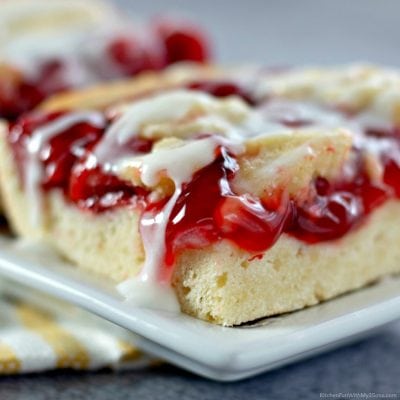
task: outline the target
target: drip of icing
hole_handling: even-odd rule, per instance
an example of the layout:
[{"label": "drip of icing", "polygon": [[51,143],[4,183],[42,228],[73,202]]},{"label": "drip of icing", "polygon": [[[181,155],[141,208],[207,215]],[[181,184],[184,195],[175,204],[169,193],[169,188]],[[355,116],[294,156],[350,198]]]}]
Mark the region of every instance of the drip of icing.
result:
[{"label": "drip of icing", "polygon": [[139,306],[162,308],[171,311],[179,311],[179,305],[169,281],[161,279],[158,277],[159,267],[163,262],[163,258],[165,250],[165,236],[166,226],[173,208],[177,200],[181,193],[181,185],[177,185],[174,193],[160,212],[155,215],[151,212],[146,212],[141,219],[141,233],[145,254],[145,261],[138,275],[121,283],[117,288],[128,300]]},{"label": "drip of icing", "polygon": [[30,200],[30,222],[33,227],[38,226],[42,223],[41,214],[42,216],[42,197],[40,188],[40,184],[43,176],[43,169],[40,160],[40,153],[44,146],[55,136],[81,122],[87,122],[100,127],[104,122],[104,116],[96,112],[80,112],[66,115],[56,119],[35,130],[30,137],[27,138],[27,143],[26,148],[27,152],[26,157],[26,165],[24,169],[24,174],[25,188],[27,195]]},{"label": "drip of icing", "polygon": [[[190,180],[195,172],[212,163],[216,156],[216,149],[223,144],[226,146],[228,142],[224,139],[216,136],[194,141],[177,148],[158,151],[145,156],[138,160],[124,160],[118,165],[118,169],[123,169],[129,166],[133,166],[141,169],[141,178],[143,183],[148,186],[157,185],[164,174],[174,182],[175,191],[164,207],[158,212],[149,211],[144,213],[141,220],[141,234],[145,251],[145,261],[138,276],[124,282],[118,286],[119,291],[137,305],[152,307],[156,306],[173,311],[179,309],[175,294],[170,286],[170,276],[160,276],[160,270],[159,266],[163,264],[166,250],[165,237],[166,228],[172,211],[182,191],[182,185]],[[241,146],[233,144],[230,147],[231,151],[237,154],[243,150]],[[156,284],[157,290],[153,289]]]}]

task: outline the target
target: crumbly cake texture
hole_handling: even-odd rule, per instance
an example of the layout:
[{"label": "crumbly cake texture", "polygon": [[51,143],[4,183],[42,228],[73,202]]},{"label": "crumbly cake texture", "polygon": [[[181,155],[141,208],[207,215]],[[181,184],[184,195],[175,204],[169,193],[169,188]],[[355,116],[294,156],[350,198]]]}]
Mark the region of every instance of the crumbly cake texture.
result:
[{"label": "crumbly cake texture", "polygon": [[248,254],[239,250],[225,241],[208,249],[188,251],[180,258],[176,267],[173,281],[184,312],[209,321],[224,325],[236,325],[263,317],[298,310],[372,283],[384,275],[400,273],[399,259],[400,253],[397,244],[400,233],[399,224],[393,224],[393,216],[400,212],[400,204],[393,202],[384,205],[374,213],[362,229],[349,233],[335,242],[306,245],[285,235],[280,238],[274,246],[265,253],[263,258],[250,260]]},{"label": "crumbly cake texture", "polygon": [[[236,325],[263,317],[296,310],[312,305],[366,285],[385,275],[400,272],[400,249],[397,243],[400,237],[400,226],[393,223],[393,216],[400,213],[400,202],[389,200],[371,213],[360,227],[335,240],[309,245],[283,233],[272,247],[256,258],[225,239],[203,249],[183,251],[176,260],[171,281],[178,298],[182,311],[202,319],[227,326]],[[43,223],[39,226],[30,226],[29,200],[22,188],[3,125],[0,129],[0,184],[8,218],[17,233],[24,237],[44,240],[79,267],[104,275],[119,283],[137,275],[145,258],[145,254],[139,228],[140,212],[134,208],[122,208],[95,215],[85,212],[66,202],[61,193],[54,191],[43,196]],[[251,139],[246,142],[246,152],[238,158],[241,168],[234,184],[239,193],[267,194],[274,188],[284,186],[293,197],[301,198],[311,181],[317,176],[332,178],[339,174],[348,156],[353,139],[345,129],[306,130],[296,129],[288,133]],[[395,123],[400,119],[400,78],[396,73],[371,66],[359,66],[340,69],[314,69],[296,70],[287,74],[266,76],[262,95],[273,94],[289,98],[309,99],[331,105],[339,104],[355,110],[372,109],[384,118]],[[223,70],[212,67],[200,68],[185,67],[160,74],[148,74],[126,83],[119,83],[55,97],[41,107],[46,110],[95,107],[103,108],[130,98],[139,98],[147,92],[193,80],[223,76]],[[312,150],[312,157],[299,155],[297,150],[305,145]]]}]

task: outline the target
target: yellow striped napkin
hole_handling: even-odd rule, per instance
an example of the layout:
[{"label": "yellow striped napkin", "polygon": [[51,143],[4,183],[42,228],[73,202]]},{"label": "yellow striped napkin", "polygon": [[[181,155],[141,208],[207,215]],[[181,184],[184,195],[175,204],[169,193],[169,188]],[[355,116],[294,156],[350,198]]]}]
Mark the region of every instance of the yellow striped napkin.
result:
[{"label": "yellow striped napkin", "polygon": [[[157,361],[141,352],[134,345],[134,336],[113,325],[76,308],[51,298],[36,293],[23,300],[3,293],[0,297],[0,374],[12,374],[42,371],[61,368],[86,369],[98,369],[106,367],[117,368],[138,368],[152,365]],[[46,306],[38,306],[39,302]],[[13,291],[8,289],[8,293]]]}]

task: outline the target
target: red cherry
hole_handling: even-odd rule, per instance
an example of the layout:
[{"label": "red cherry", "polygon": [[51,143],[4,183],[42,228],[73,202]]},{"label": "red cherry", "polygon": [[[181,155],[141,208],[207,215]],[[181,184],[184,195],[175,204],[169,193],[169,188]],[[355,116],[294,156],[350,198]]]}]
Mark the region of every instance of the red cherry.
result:
[{"label": "red cherry", "polygon": [[397,198],[400,198],[400,168],[399,163],[394,160],[394,159],[389,157],[385,162],[384,177],[383,179],[385,183],[393,189],[395,194]]},{"label": "red cherry", "polygon": [[30,110],[45,99],[45,93],[35,84],[23,81],[16,86],[16,87],[4,89],[0,88],[0,118],[4,118],[8,120],[15,120],[18,116],[27,111]]},{"label": "red cherry", "polygon": [[215,212],[215,219],[217,227],[221,232],[223,237],[229,239],[245,250],[252,252],[262,251],[274,244],[285,226],[285,222],[289,215],[289,203],[282,204],[276,209],[272,211],[266,210],[259,200],[255,200],[249,197],[241,196],[229,196],[222,199]]},{"label": "red cherry", "polygon": [[[94,126],[88,123],[78,123],[50,139],[49,143],[40,152],[39,157],[43,164],[44,174],[41,184],[44,190],[48,190],[55,187],[65,189],[67,187],[71,171],[75,161],[84,156],[86,151],[90,150],[99,140],[103,134],[104,127]],[[26,137],[31,135],[37,128],[62,116],[63,113],[58,112],[49,114],[37,113],[28,114],[20,118],[16,123],[11,125],[9,132],[9,140],[14,149],[17,163],[20,171],[22,171],[26,156]]]},{"label": "red cherry", "polygon": [[369,128],[365,129],[365,133],[366,135],[378,138],[392,138],[399,139],[400,137],[400,127],[392,127],[394,128],[388,130],[376,128]]},{"label": "red cherry", "polygon": [[84,162],[75,166],[72,172],[68,192],[68,198],[79,206],[84,209],[88,209],[94,212],[101,212],[114,207],[128,205],[136,201],[138,196],[144,196],[146,193],[144,189],[136,188],[126,181],[123,181],[114,175],[103,172],[100,167],[87,168]]},{"label": "red cherry", "polygon": [[53,94],[60,91],[67,89],[71,84],[67,81],[67,69],[68,67],[65,62],[59,59],[48,59],[39,66],[38,75],[35,81],[35,85],[43,92],[47,95]]},{"label": "red cherry", "polygon": [[157,48],[153,47],[150,43],[146,46],[137,39],[132,36],[121,36],[113,40],[107,47],[107,53],[120,71],[122,75],[134,75],[141,72],[151,70],[160,70],[164,65],[164,55],[159,52]]},{"label": "red cherry", "polygon": [[216,241],[219,236],[218,230],[215,229],[214,214],[215,208],[221,198],[221,193],[220,182],[226,175],[226,171],[223,164],[223,160],[218,160],[197,172],[193,177],[191,181],[186,184],[172,211],[171,216],[166,231],[166,261],[168,265],[172,265],[177,253],[186,248],[199,248],[204,247]]},{"label": "red cherry", "polygon": [[18,172],[22,181],[24,176],[24,166],[26,158],[26,137],[29,137],[33,131],[43,124],[53,120],[63,114],[58,112],[49,114],[35,113],[26,114],[18,119],[15,123],[11,123],[8,132],[8,140],[13,150]]},{"label": "red cherry", "polygon": [[127,149],[133,154],[136,153],[147,153],[151,151],[154,142],[153,140],[139,137],[134,137],[123,146]]},{"label": "red cherry", "polygon": [[65,188],[68,184],[69,179],[73,165],[80,158],[99,141],[103,134],[103,128],[96,127],[86,123],[80,123],[56,136],[50,140],[47,147],[42,150],[42,160],[45,166],[45,175],[43,179],[42,185],[44,189],[50,189],[56,187]]},{"label": "red cherry", "polygon": [[359,198],[351,193],[345,192],[334,192],[327,196],[318,196],[314,201],[297,208],[295,226],[292,232],[294,235],[310,243],[313,243],[325,240],[331,240],[342,236],[354,226],[359,220],[361,215],[363,215],[363,205]]},{"label": "red cherry", "polygon": [[255,101],[252,97],[250,93],[246,91],[246,89],[241,87],[237,84],[229,81],[196,81],[191,83],[187,86],[189,89],[198,90],[208,93],[216,97],[225,97],[235,95],[240,97],[246,102],[251,105],[255,105]]},{"label": "red cherry", "polygon": [[330,192],[331,188],[331,186],[326,178],[318,177],[315,182],[315,187],[317,194],[321,196],[326,195]]},{"label": "red cherry", "polygon": [[65,80],[65,66],[61,60],[48,60],[37,66],[36,78],[26,78],[14,86],[4,85],[0,85],[0,118],[4,118],[8,120],[15,120],[22,114],[31,110],[44,100],[47,96],[68,88],[68,84]]},{"label": "red cherry", "polygon": [[161,19],[155,23],[155,30],[164,46],[166,51],[166,58],[167,64],[170,64],[181,61],[206,62],[210,57],[209,45],[205,33],[201,31],[201,29],[187,22],[169,19]]}]

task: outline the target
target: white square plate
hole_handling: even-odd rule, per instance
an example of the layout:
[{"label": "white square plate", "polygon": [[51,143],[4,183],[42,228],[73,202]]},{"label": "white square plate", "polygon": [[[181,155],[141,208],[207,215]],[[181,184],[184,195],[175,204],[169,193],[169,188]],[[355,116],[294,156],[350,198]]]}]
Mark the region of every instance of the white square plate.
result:
[{"label": "white square plate", "polygon": [[225,328],[201,321],[183,314],[175,314],[164,311],[134,307],[123,299],[109,283],[83,273],[61,259],[47,248],[36,243],[20,242],[11,239],[0,238],[0,276],[39,290],[81,307],[137,334],[137,345],[147,352],[200,375],[222,381],[231,381],[245,378],[338,346],[365,335],[400,317],[400,278],[386,279],[375,285],[308,309],[272,318],[268,318],[255,324],[234,328]]}]

